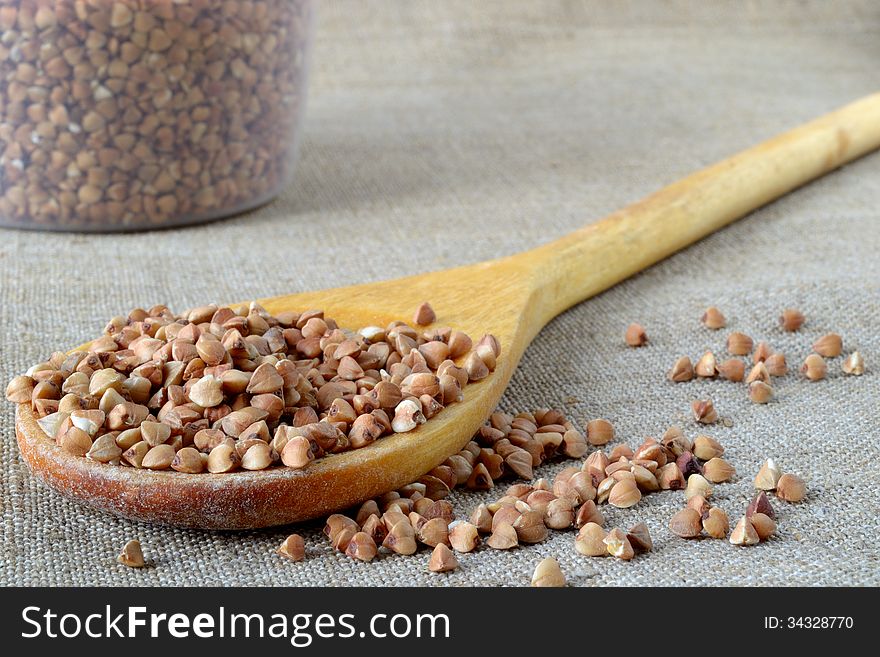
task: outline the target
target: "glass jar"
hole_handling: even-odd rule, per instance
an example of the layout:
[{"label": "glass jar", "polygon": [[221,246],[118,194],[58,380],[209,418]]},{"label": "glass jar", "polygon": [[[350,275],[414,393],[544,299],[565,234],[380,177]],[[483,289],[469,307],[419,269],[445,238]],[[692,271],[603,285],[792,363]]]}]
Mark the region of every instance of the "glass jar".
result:
[{"label": "glass jar", "polygon": [[274,197],[291,178],[304,103],[312,27],[312,0],[0,0],[0,226],[48,230],[115,231],[174,226],[213,219],[256,207]]}]

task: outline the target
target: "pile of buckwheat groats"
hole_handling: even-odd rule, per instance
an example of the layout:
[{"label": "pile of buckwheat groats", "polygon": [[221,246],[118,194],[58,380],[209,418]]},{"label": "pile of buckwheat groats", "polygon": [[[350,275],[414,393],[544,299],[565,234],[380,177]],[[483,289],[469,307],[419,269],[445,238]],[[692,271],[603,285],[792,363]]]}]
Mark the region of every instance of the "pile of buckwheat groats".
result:
[{"label": "pile of buckwheat groats", "polygon": [[[238,309],[205,305],[175,316],[165,305],[111,319],[101,336],[81,351],[59,352],[10,381],[5,397],[14,403],[29,403],[43,431],[65,452],[105,464],[196,474],[265,469],[280,465],[298,469],[323,456],[365,447],[387,434],[409,432],[461,398],[463,386],[486,377],[494,369],[501,344],[490,334],[475,342],[463,332],[447,328],[420,328],[435,321],[433,310],[425,303],[417,310],[414,322],[420,329],[397,320],[386,327],[364,327],[356,333],[342,329],[321,311],[287,312],[274,317],[256,303]],[[460,367],[452,359],[464,358]]]},{"label": "pile of buckwheat groats", "polygon": [[[452,505],[445,498],[456,485],[486,491],[506,476],[531,479],[533,467],[558,457],[581,458],[591,445],[601,446],[613,438],[613,427],[605,420],[592,420],[587,426],[603,426],[603,434],[587,431],[587,439],[559,411],[543,409],[530,413],[509,414],[496,412],[463,450],[414,484],[364,503],[349,514],[333,514],[327,519],[324,531],[333,548],[361,561],[372,561],[383,547],[394,554],[413,555],[421,545],[432,548],[428,569],[438,573],[458,568],[456,553],[469,553],[483,546],[501,551],[544,541],[551,531],[579,530],[574,541],[575,551],[586,556],[611,555],[626,561],[651,550],[653,544],[646,524],[640,521],[625,531],[616,527],[607,532],[601,507],[604,503],[621,509],[634,507],[647,493],[684,489],[688,507],[670,521],[670,531],[685,538],[698,537],[703,531],[712,538],[727,538],[730,531],[727,514],[705,501],[712,495],[712,485],[729,481],[736,472],[721,456],[725,449],[711,437],[700,434],[691,442],[678,427],[671,427],[659,441],[650,437],[634,450],[622,443],[608,453],[598,448],[577,466],[566,467],[557,474],[552,483],[544,479],[508,485],[503,495],[491,503],[478,505],[467,520],[456,519]],[[755,480],[760,490],[729,539],[735,545],[752,545],[775,532],[774,513],[764,490],[776,490],[780,500],[799,502],[805,495],[804,481],[792,474],[782,474],[771,459]],[[306,546],[302,537],[294,533],[283,542],[277,553],[297,562],[306,558]],[[556,578],[540,575],[553,566],[543,562],[536,577],[544,587]]]},{"label": "pile of buckwheat groats", "polygon": [[[732,357],[720,361],[712,351],[705,352],[694,365],[688,355],[678,358],[668,373],[668,380],[675,382],[686,382],[694,379],[720,377],[732,382],[746,382],[751,401],[761,404],[767,403],[773,398],[772,377],[782,377],[788,374],[788,368],[784,354],[773,350],[767,342],[761,341],[755,345],[753,338],[737,330],[729,334],[726,341],[726,350]],[[841,335],[831,332],[817,339],[812,346],[813,353],[806,357],[800,369],[804,377],[811,381],[819,381],[827,376],[827,359],[839,357],[844,350]],[[793,333],[798,331],[806,321],[803,313],[795,309],[785,309],[779,317],[779,326],[783,331]],[[712,330],[719,330],[727,325],[726,319],[719,309],[713,306],[708,308],[702,316],[703,325]],[[849,375],[861,375],[864,371],[864,362],[860,353],[854,350],[841,364],[842,371]],[[632,324],[626,329],[625,340],[628,345],[638,347],[645,345],[648,339],[645,329],[638,324]],[[695,402],[693,410],[699,421],[714,422],[711,404],[698,407]],[[752,354],[751,368],[746,376],[747,362],[739,358]]]},{"label": "pile of buckwheat groats", "polygon": [[[468,446],[418,483],[368,502],[349,513],[329,516],[324,531],[333,547],[356,559],[370,561],[384,549],[397,554],[416,554],[420,544],[432,549],[427,568],[437,573],[458,569],[456,554],[486,548],[504,550],[545,540],[550,531],[578,530],[573,548],[585,556],[613,556],[626,561],[651,550],[654,545],[645,522],[638,522],[627,530],[606,527],[601,505],[632,508],[647,494],[668,490],[684,490],[686,506],[669,520],[669,532],[683,538],[725,538],[735,546],[752,546],[771,537],[776,532],[776,514],[766,492],[775,491],[780,502],[797,503],[806,497],[806,484],[798,475],[784,472],[769,458],[755,478],[756,493],[732,531],[726,511],[709,503],[715,485],[732,480],[737,470],[723,458],[724,447],[714,438],[700,433],[690,440],[678,426],[670,427],[660,439],[649,438],[634,449],[621,443],[607,453],[601,448],[614,438],[614,426],[606,419],[590,419],[582,434],[560,411],[543,409],[530,413],[494,413]],[[554,457],[582,458],[590,445],[597,447],[580,465],[566,467],[550,482],[544,479],[510,485],[498,500],[477,506],[467,520],[455,518],[452,506],[444,498],[455,485],[489,489],[505,474],[531,479],[532,468]],[[719,375],[735,382],[744,380],[746,363],[732,359],[720,363],[708,352],[694,369],[686,358],[679,360],[668,378],[676,382]],[[749,377],[751,399],[763,403],[753,384],[756,380],[769,386],[769,377],[786,374],[784,355],[761,343],[753,354],[755,364]],[[807,358],[802,371],[811,382],[821,378],[818,362],[840,355],[843,341],[835,334],[827,334],[812,346],[816,353]],[[532,577],[532,586],[563,586],[567,582],[555,558],[540,561]],[[277,549],[280,555],[296,561],[306,558],[304,538],[293,533]],[[712,424],[719,419],[711,399],[694,401],[691,408],[698,425]],[[728,351],[741,357],[752,351],[752,339],[738,332],[728,338]],[[795,331],[805,322],[801,312],[786,309],[780,320],[785,331]],[[631,346],[642,346],[648,341],[645,329],[635,323],[626,330],[625,341]],[[841,365],[845,374],[863,374],[865,361],[855,351]],[[718,308],[707,309],[702,321],[713,330],[726,325]]]}]

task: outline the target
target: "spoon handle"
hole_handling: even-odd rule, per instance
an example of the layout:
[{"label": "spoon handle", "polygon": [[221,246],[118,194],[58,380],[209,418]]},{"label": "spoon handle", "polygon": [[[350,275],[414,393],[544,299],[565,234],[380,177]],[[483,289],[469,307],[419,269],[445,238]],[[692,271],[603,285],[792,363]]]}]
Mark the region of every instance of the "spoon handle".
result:
[{"label": "spoon handle", "polygon": [[540,309],[535,314],[534,334],[551,319],[569,307],[606,289],[810,181],[880,147],[880,93],[875,93],[697,172],[656,192],[648,197],[551,243],[511,257],[509,264],[529,271],[536,287],[534,298]]}]

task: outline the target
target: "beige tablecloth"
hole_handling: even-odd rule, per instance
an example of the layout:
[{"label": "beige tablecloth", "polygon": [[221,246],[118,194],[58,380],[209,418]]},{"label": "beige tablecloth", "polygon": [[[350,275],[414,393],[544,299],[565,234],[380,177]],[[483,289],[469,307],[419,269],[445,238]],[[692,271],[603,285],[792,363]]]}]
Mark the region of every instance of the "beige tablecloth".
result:
[{"label": "beige tablecloth", "polygon": [[[0,230],[0,379],[6,380],[61,346],[78,344],[96,333],[106,319],[132,307],[164,302],[175,308],[367,281],[472,262],[514,252],[564,234],[704,165],[877,89],[880,57],[880,6],[875,2],[488,2],[321,2],[310,100],[297,179],[275,203],[250,214],[202,227],[131,235],[51,235]],[[651,495],[632,510],[607,512],[610,526],[646,521],[656,542],[653,554],[629,562],[581,557],[573,549],[574,533],[556,533],[541,545],[507,552],[484,550],[461,557],[461,570],[443,577],[427,572],[428,552],[361,564],[330,550],[315,524],[305,528],[310,559],[295,565],[272,554],[290,528],[240,533],[185,531],[120,521],[68,502],[39,483],[20,461],[14,441],[12,406],[5,404],[0,419],[2,458],[0,584],[305,585],[525,585],[538,559],[555,555],[574,585],[878,585],[880,386],[880,155],[846,167],[558,318],[531,346],[504,399],[504,409],[560,406],[578,421],[607,416],[631,446],[677,422],[693,436],[698,430],[686,413],[695,389],[710,395],[733,426],[711,428],[739,473],[734,483],[717,486],[714,500],[733,517],[745,508],[755,471],[768,455],[808,480],[809,496],[801,505],[779,505],[779,536],[755,549],[739,549],[722,540],[683,541],[669,534],[667,520],[683,503],[682,493]],[[811,385],[793,374],[777,383],[777,403],[750,405],[742,387],[716,381],[674,386],[663,378],[675,356],[722,348],[724,336],[704,330],[697,319],[708,304],[720,305],[734,328],[768,341],[797,365],[814,339],[830,329],[842,333],[846,348],[863,351],[870,370],[863,378],[843,377],[835,359],[828,380]],[[139,536],[152,567],[132,571],[114,562],[121,545]],[[801,334],[783,335],[775,325],[779,310],[800,307],[810,319]],[[651,346],[635,351],[622,346],[622,331],[631,320],[647,326]],[[459,513],[467,513],[482,496],[458,493],[452,498]],[[541,469],[548,478],[562,465]]]}]

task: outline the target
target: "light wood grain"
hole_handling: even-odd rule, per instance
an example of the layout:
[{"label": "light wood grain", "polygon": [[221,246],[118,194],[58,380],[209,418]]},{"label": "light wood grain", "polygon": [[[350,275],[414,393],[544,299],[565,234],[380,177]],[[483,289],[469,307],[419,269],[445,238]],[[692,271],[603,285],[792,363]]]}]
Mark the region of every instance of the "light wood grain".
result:
[{"label": "light wood grain", "polygon": [[606,289],[769,202],[843,164],[880,147],[880,94],[875,94],[696,173],[566,237],[524,253],[476,265],[385,282],[283,296],[260,300],[270,312],[322,308],[344,326],[384,325],[393,319],[409,320],[418,304],[429,299],[437,312],[437,324],[455,327],[477,337],[489,331],[500,339],[503,351],[496,370],[487,380],[466,387],[463,402],[453,405],[413,432],[383,438],[370,447],[322,459],[300,472],[286,469],[218,475],[153,472],[103,465],[62,453],[41,433],[27,404],[19,407],[16,427],[21,451],[32,469],[58,491],[76,500],[126,517],[162,523],[209,528],[245,528],[284,524],[333,512],[411,482],[461,448],[494,408],[529,342],[548,321],[567,308]]}]

